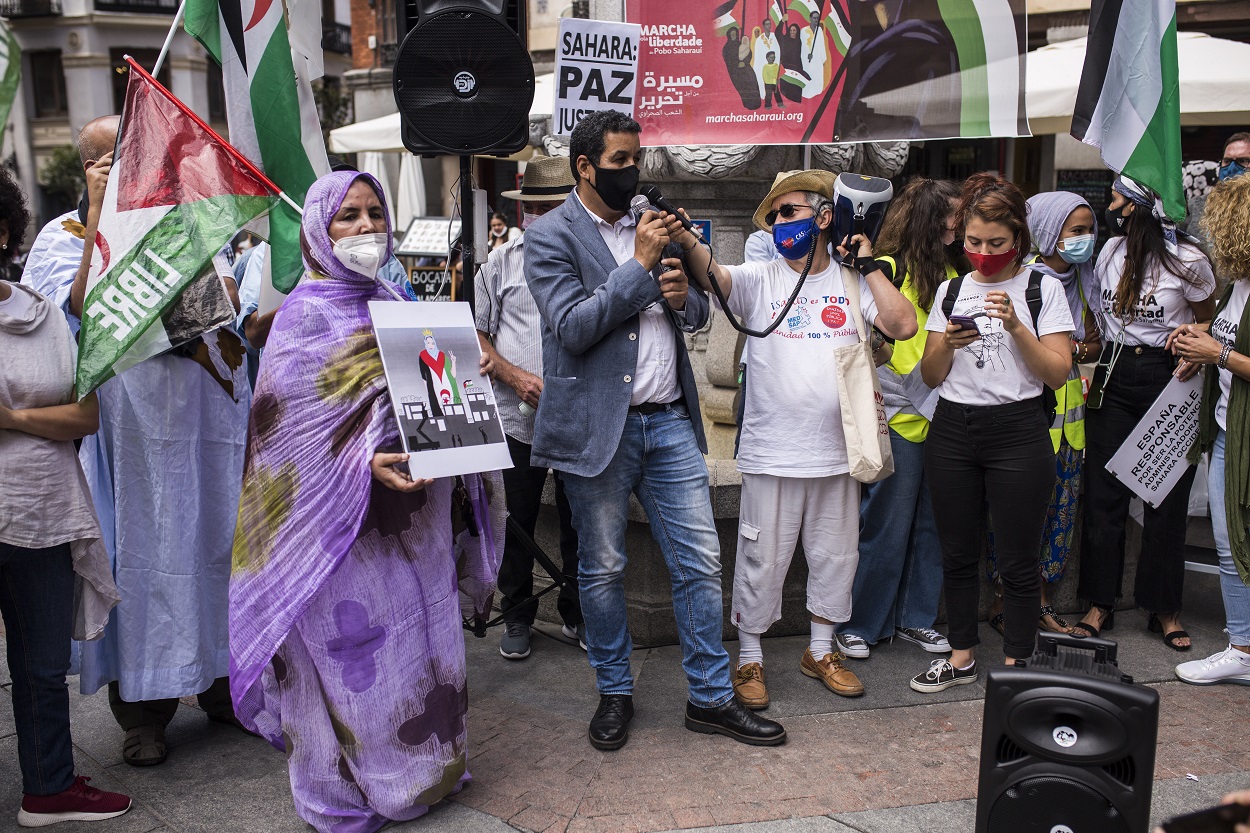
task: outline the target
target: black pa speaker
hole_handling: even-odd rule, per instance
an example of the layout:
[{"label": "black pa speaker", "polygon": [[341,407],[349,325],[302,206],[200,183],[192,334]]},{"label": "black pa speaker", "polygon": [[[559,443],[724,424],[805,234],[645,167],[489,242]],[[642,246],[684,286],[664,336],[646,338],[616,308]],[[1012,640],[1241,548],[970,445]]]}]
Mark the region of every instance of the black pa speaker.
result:
[{"label": "black pa speaker", "polygon": [[528,142],[528,119],[535,88],[534,67],[526,46],[525,0],[406,0],[399,3],[399,32],[407,32],[399,48],[393,70],[394,96],[400,113],[403,143],[413,154],[506,155],[522,150]]},{"label": "black pa speaker", "polygon": [[1158,723],[1159,696],[1156,691],[1136,684],[1116,666],[1116,644],[1108,640],[1039,633],[1039,648],[1026,667],[996,667],[988,671],[976,813],[975,833],[1147,833]]}]

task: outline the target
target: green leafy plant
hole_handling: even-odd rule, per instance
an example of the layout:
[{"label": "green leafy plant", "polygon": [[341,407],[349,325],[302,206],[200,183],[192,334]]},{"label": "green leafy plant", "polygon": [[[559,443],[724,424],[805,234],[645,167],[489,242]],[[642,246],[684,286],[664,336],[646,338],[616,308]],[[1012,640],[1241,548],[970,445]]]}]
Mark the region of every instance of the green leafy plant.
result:
[{"label": "green leafy plant", "polygon": [[65,196],[71,203],[76,203],[86,184],[85,173],[77,149],[72,145],[63,145],[54,149],[38,173],[38,179],[41,185],[52,193]]},{"label": "green leafy plant", "polygon": [[351,116],[352,106],[351,94],[344,90],[338,79],[321,78],[312,82],[312,88],[322,130],[324,141],[328,144],[330,131],[347,123]]}]

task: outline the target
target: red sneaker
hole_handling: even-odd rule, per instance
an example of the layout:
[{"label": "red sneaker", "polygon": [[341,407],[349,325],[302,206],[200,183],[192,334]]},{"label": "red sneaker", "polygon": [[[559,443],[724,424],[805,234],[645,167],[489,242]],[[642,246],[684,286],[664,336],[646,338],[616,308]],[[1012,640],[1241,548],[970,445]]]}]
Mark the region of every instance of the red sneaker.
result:
[{"label": "red sneaker", "polygon": [[70,788],[58,794],[46,796],[24,795],[17,819],[21,827],[42,827],[65,821],[95,821],[113,818],[125,813],[131,808],[131,799],[126,795],[99,790],[88,785],[90,778],[86,776],[77,776]]}]

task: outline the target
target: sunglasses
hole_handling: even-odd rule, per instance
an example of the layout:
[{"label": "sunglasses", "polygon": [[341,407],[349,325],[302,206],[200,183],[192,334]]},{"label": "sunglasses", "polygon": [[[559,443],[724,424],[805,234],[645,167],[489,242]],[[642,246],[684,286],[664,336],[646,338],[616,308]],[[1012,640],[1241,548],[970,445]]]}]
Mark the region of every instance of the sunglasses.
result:
[{"label": "sunglasses", "polygon": [[783,204],[777,209],[767,212],[765,216],[766,225],[770,226],[774,225],[779,214],[785,220],[791,220],[799,209],[810,209],[810,205],[805,204]]}]

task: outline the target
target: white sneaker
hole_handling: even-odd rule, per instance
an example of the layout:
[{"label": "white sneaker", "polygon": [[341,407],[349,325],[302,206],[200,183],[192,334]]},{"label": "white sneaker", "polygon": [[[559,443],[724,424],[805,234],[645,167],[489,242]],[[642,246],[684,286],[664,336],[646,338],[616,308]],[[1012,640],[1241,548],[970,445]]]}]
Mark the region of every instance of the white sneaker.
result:
[{"label": "white sneaker", "polygon": [[563,624],[561,630],[563,636],[570,640],[574,640],[583,651],[587,651],[587,646],[585,640],[585,626],[584,623],[576,626],[576,628],[571,627],[567,624]]},{"label": "white sneaker", "polygon": [[925,651],[933,653],[943,653],[951,651],[951,647],[946,637],[931,628],[897,628],[895,635],[899,638],[920,645]]},{"label": "white sneaker", "polygon": [[1230,644],[1226,649],[1207,658],[1178,664],[1175,669],[1176,676],[1184,682],[1196,685],[1211,685],[1221,683],[1231,683],[1250,686],[1250,655],[1236,649]]},{"label": "white sneaker", "polygon": [[867,659],[870,654],[870,648],[867,642],[862,638],[853,634],[845,633],[835,634],[838,649],[848,657],[858,659]]}]

